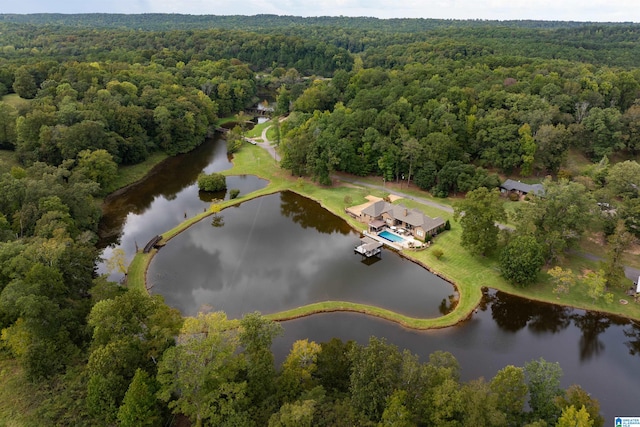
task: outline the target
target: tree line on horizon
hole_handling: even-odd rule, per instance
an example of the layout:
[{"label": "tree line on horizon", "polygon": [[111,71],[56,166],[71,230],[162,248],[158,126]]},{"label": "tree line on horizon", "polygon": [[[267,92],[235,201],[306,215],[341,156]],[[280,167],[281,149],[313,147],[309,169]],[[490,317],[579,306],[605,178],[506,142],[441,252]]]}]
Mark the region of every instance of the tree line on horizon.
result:
[{"label": "tree line on horizon", "polygon": [[[638,26],[609,25],[554,29],[548,39],[543,30],[516,25],[510,31],[493,25],[406,31],[377,30],[366,20],[330,21],[333,26],[287,26],[265,31],[207,29],[150,31],[124,28],[79,28],[53,21],[26,24],[11,22],[0,20],[0,95],[12,95],[0,102],[0,148],[17,160],[11,168],[0,164],[0,355],[18,364],[24,379],[20,390],[42,389],[32,396],[39,406],[30,416],[40,424],[135,425],[145,419],[152,426],[172,413],[185,415],[194,422],[234,425],[323,425],[376,425],[387,422],[396,425],[463,425],[483,416],[487,425],[553,424],[578,419],[599,422],[597,404],[580,389],[558,389],[559,367],[542,361],[508,371],[516,389],[511,407],[496,398],[494,380],[460,383],[457,362],[449,355],[437,353],[427,364],[377,339],[362,347],[352,343],[297,343],[278,371],[266,344],[277,327],[257,316],[233,322],[220,313],[185,321],[158,298],[142,296],[96,276],[96,229],[101,214],[94,201],[111,191],[119,166],[139,163],[155,152],[173,155],[193,149],[203,141],[218,118],[243,110],[267,90],[277,93],[279,114],[290,114],[281,126],[283,167],[325,183],[333,171],[382,176],[389,181],[405,180],[441,197],[499,184],[498,172],[530,176],[567,175],[562,162],[571,148],[597,161],[582,182],[601,202],[617,207],[618,216],[607,223],[612,235],[621,218],[632,233],[638,230],[640,207],[633,166],[610,165],[608,159],[635,156],[640,150],[640,71],[633,61],[633,48],[624,50]],[[564,30],[593,44],[586,51],[568,42],[555,52],[545,41],[559,37]],[[184,370],[186,355],[197,355],[205,376]],[[389,375],[378,377],[374,366],[387,366]],[[216,347],[210,358],[199,349]],[[517,43],[505,44],[510,33]],[[342,362],[333,369],[327,360]],[[527,397],[531,410],[522,409]]]}]

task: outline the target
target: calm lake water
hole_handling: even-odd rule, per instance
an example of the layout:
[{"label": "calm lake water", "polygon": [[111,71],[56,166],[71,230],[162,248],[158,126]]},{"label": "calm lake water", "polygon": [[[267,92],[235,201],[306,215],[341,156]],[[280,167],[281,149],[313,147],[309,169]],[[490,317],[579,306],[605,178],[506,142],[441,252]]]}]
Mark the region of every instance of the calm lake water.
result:
[{"label": "calm lake water", "polygon": [[[413,331],[379,319],[357,314],[343,313],[321,314],[282,323],[286,332],[274,344],[273,349],[279,362],[283,360],[295,340],[308,338],[317,342],[327,341],[333,337],[366,343],[370,336],[384,337],[387,341],[418,354],[424,362],[430,353],[437,350],[451,351],[460,362],[464,381],[482,376],[489,380],[501,368],[510,364],[522,367],[526,362],[543,357],[546,361],[559,362],[564,372],[563,387],[578,383],[599,400],[606,425],[612,425],[613,416],[640,416],[640,325],[623,319],[510,297],[501,292],[488,292],[477,312],[467,321],[454,327],[432,331]],[[223,265],[224,274],[208,276],[201,272],[193,283],[173,276],[169,289],[185,306],[180,310],[195,310],[204,303],[221,308],[216,302],[198,300],[216,294],[223,299],[225,294],[214,288],[213,292],[203,290],[210,284],[220,287],[232,284],[250,289],[244,297],[254,302],[253,292],[263,297],[256,306],[237,304],[237,313],[259,310],[266,313],[290,303],[294,305],[338,292],[349,296],[348,300],[375,301],[378,291],[390,298],[379,305],[422,316],[435,315],[447,308],[451,288],[444,285],[442,295],[428,300],[398,291],[394,292],[405,267],[412,269],[417,266],[385,250],[381,260],[367,267],[352,250],[358,236],[342,222],[323,224],[300,207],[308,204],[284,193],[255,200],[221,212],[223,227],[213,227],[209,218],[201,223],[203,235],[191,237],[189,253],[177,253],[169,262],[176,263],[178,259],[193,266],[203,263]],[[153,236],[172,227],[184,218],[184,212],[194,215],[209,204],[201,201],[194,183],[200,170],[219,171],[230,167],[223,141],[211,140],[194,152],[168,160],[142,183],[107,201],[107,216],[103,223],[101,236],[106,244],[119,244],[131,255],[135,249],[135,242],[142,246]],[[254,236],[265,226],[262,214],[269,209],[280,209],[283,225],[276,238],[256,249]],[[288,280],[288,302],[273,301],[270,289],[255,288],[249,282],[264,283],[278,275]],[[335,286],[343,268],[359,270],[362,275],[373,273],[369,289],[363,284]],[[350,267],[330,263],[324,257],[312,256],[319,249],[337,253],[336,263],[347,263]],[[295,255],[300,265],[288,265],[290,255],[281,251],[285,246],[308,256]],[[327,282],[309,284],[309,278],[321,270],[329,273]],[[158,253],[165,257],[179,241],[175,239]],[[328,237],[322,248],[313,245],[318,234]],[[275,289],[284,289],[286,285],[276,282]],[[430,276],[425,270],[420,269],[419,276]],[[415,283],[425,283],[422,277]],[[217,239],[226,243],[218,246]]]},{"label": "calm lake water", "polygon": [[283,361],[295,340],[306,339],[323,342],[335,337],[366,344],[371,336],[383,337],[390,343],[419,355],[422,361],[428,361],[428,355],[438,350],[451,352],[460,363],[462,380],[466,381],[483,377],[488,381],[501,369],[507,365],[522,366],[532,360],[542,358],[550,362],[558,362],[563,370],[562,387],[578,384],[600,401],[601,413],[605,418],[605,426],[613,425],[613,416],[637,416],[640,412],[640,325],[621,319],[529,301],[494,291],[486,294],[483,304],[470,319],[454,327],[439,330],[423,331],[409,330],[383,320],[353,313],[321,314],[282,323],[286,333],[274,342],[273,349],[279,363]]},{"label": "calm lake water", "polygon": [[[191,152],[167,159],[156,167],[141,181],[108,197],[103,205],[103,215],[99,229],[100,245],[103,249],[102,258],[108,259],[116,247],[124,250],[128,261],[132,259],[137,247],[142,248],[151,238],[176,226],[187,217],[192,217],[208,208],[214,198],[225,200],[229,198],[228,191],[213,193],[200,192],[197,186],[197,175],[203,171],[207,173],[218,172],[231,168],[232,164],[226,152],[226,145],[224,140],[216,138],[208,140]],[[266,186],[268,182],[253,175],[227,176],[227,189],[240,189],[240,195],[246,194]],[[102,262],[98,267],[99,274],[107,274],[107,268]],[[121,276],[113,274],[111,280],[119,280]]]},{"label": "calm lake water", "polygon": [[173,239],[154,257],[147,276],[153,292],[162,294],[168,304],[177,308],[185,315],[194,315],[203,308],[225,311],[229,317],[236,318],[257,310],[266,314],[326,300],[341,300],[376,305],[416,317],[436,317],[446,312],[455,296],[452,285],[393,252],[384,251],[380,259],[364,260],[353,250],[361,234],[352,231],[345,221],[325,210],[317,203],[289,191],[258,198],[221,212],[219,223],[214,226],[211,219],[201,221]]}]

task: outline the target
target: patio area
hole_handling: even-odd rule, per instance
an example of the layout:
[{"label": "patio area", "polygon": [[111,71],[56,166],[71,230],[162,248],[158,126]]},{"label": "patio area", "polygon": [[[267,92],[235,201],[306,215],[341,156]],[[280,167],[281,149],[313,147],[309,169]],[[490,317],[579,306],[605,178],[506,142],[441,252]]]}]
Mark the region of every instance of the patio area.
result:
[{"label": "patio area", "polygon": [[403,229],[393,226],[390,226],[380,229],[376,232],[364,232],[364,235],[373,239],[385,245],[393,248],[397,250],[421,248],[429,245],[413,238],[410,233]]}]

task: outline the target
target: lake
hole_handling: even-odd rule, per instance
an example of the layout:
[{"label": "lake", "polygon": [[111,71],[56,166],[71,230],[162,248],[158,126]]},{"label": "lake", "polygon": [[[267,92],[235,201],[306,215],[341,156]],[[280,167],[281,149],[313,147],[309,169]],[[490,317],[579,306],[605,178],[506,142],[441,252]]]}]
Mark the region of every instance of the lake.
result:
[{"label": "lake", "polygon": [[[319,314],[283,323],[285,334],[274,342],[273,351],[281,362],[295,340],[307,338],[318,342],[327,341],[333,337],[365,343],[373,335],[418,354],[424,362],[434,350],[451,351],[461,363],[463,380],[484,376],[487,380],[508,363],[518,366],[537,358],[560,363],[564,373],[562,385],[580,384],[600,401],[602,413],[608,425],[614,416],[638,415],[640,406],[640,324],[620,318],[533,302],[492,291],[487,292],[477,313],[468,320],[454,327],[431,331],[413,331],[380,319],[352,313]],[[122,246],[131,255],[135,249],[134,242],[142,246],[153,236],[172,227],[183,219],[185,210],[191,216],[208,205],[199,198],[197,188],[192,188],[200,171],[218,171],[231,167],[223,140],[209,140],[195,151],[166,161],[140,184],[125,190],[106,201],[107,212],[112,211],[101,226],[101,237],[109,244]],[[219,260],[239,266],[241,261],[260,266],[263,275],[255,278],[263,283],[269,274],[289,275],[294,286],[319,269],[340,271],[320,258],[305,257],[301,271],[287,267],[287,257],[279,252],[277,242],[258,253],[248,242],[249,231],[262,227],[258,213],[269,206],[285,205],[285,217],[302,229],[295,239],[283,233],[279,236],[293,247],[311,254],[314,241],[306,242],[305,228],[311,228],[309,235],[324,234],[317,229],[325,227],[295,206],[275,195],[270,199],[261,198],[222,212],[224,227],[212,227],[209,218],[200,225],[207,232],[201,237],[200,250],[216,252]],[[396,285],[394,269],[414,265],[385,250],[380,260],[367,267],[351,250],[358,236],[339,221],[336,226],[332,219],[328,227],[333,245],[324,249],[339,252],[339,262],[349,263],[364,274],[373,267],[385,272],[379,287],[389,289]],[[385,303],[391,307],[407,301],[399,310],[427,315],[449,307],[422,301],[410,295],[396,296]],[[321,284],[291,288],[291,305],[322,295]],[[174,287],[184,286],[184,310],[198,309],[192,293],[198,284],[175,280]],[[259,310],[265,313],[287,304],[266,300],[264,305],[236,307],[237,313]],[[211,234],[227,241],[228,253],[215,247]],[[265,251],[280,254],[270,266],[262,260]],[[237,275],[248,285],[251,274],[238,268]],[[177,240],[160,251],[160,255],[169,251]],[[202,276],[201,283],[218,280]],[[247,221],[244,225],[235,222],[242,218]],[[363,300],[376,297],[362,294]],[[338,246],[343,239],[350,245]],[[445,290],[441,296],[446,299],[449,292]],[[332,292],[331,283],[326,283],[327,289]],[[212,263],[213,255],[205,260]],[[219,280],[218,286],[226,284]]]},{"label": "lake", "polygon": [[147,274],[147,283],[154,293],[162,294],[168,304],[179,309],[184,315],[194,315],[204,307],[225,311],[229,317],[236,318],[253,311],[272,313],[316,302],[336,300],[376,305],[414,317],[436,317],[447,312],[456,295],[452,285],[392,251],[384,251],[381,258],[364,259],[353,250],[361,234],[352,231],[346,222],[322,208],[318,203],[291,192],[285,192],[258,198],[220,212],[220,221],[213,225],[211,219],[201,221],[174,238],[154,257]]}]

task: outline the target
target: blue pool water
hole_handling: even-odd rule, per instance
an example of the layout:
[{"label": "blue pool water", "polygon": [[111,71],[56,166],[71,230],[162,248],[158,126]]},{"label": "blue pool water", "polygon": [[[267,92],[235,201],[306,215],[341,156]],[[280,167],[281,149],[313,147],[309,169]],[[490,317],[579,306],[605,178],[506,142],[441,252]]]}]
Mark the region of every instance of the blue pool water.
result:
[{"label": "blue pool water", "polygon": [[385,231],[380,232],[378,235],[383,238],[392,242],[396,242],[399,243],[405,241],[403,240],[406,240],[401,237],[391,233],[385,230]]}]

